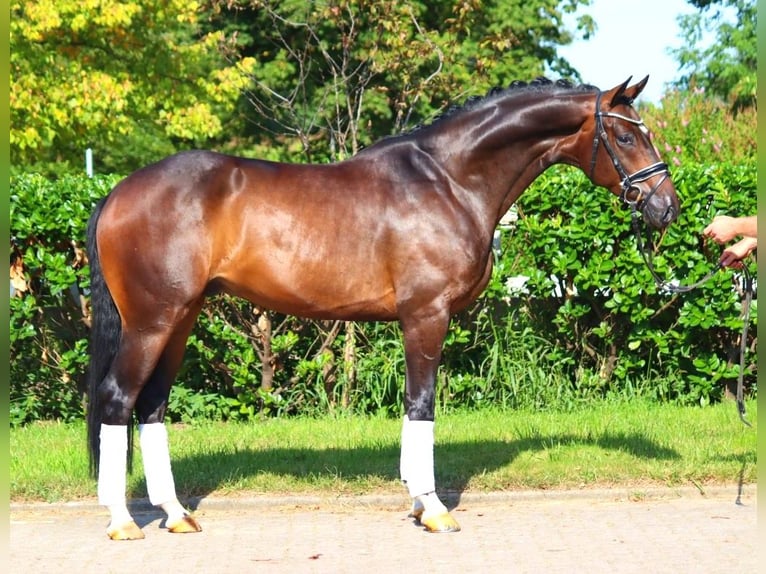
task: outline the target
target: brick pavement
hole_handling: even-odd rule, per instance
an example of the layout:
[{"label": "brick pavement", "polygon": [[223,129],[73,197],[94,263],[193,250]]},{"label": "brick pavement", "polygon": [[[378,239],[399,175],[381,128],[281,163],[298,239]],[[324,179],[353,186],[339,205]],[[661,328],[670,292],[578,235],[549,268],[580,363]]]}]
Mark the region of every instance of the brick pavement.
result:
[{"label": "brick pavement", "polygon": [[113,542],[106,538],[107,513],[93,504],[11,506],[9,573],[106,573],[174,572],[207,573],[269,572],[378,574],[407,571],[431,572],[598,573],[744,573],[757,571],[756,486],[750,485],[736,505],[737,486],[717,487],[702,495],[695,489],[665,489],[635,492],[613,490],[564,492],[464,494],[453,511],[464,530],[454,534],[427,534],[407,518],[407,500],[403,497],[314,498],[270,497],[207,499],[192,502],[203,528],[202,534],[172,535],[163,529],[160,515],[138,500],[136,518],[146,535],[143,541]]}]

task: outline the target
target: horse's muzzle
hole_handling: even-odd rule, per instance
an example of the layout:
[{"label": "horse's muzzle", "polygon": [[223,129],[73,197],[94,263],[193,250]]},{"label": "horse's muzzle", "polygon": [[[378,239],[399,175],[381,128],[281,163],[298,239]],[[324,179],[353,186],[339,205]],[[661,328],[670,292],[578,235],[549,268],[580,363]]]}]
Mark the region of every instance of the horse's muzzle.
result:
[{"label": "horse's muzzle", "polygon": [[670,196],[664,194],[661,196],[656,194],[648,201],[643,204],[640,208],[644,219],[646,223],[657,229],[663,229],[676,220],[679,214],[679,206],[677,198],[674,193]]}]

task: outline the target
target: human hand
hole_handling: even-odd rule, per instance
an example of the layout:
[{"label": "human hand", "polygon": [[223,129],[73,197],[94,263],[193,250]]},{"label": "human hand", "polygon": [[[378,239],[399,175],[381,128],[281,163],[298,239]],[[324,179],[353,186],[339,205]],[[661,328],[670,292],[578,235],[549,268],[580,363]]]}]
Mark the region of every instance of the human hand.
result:
[{"label": "human hand", "polygon": [[724,267],[741,268],[742,266],[741,260],[744,258],[757,248],[757,238],[750,238],[748,237],[741,240],[726,248],[722,253],[719,259],[719,263]]},{"label": "human hand", "polygon": [[729,216],[721,215],[715,217],[712,221],[703,231],[703,236],[711,238],[719,244],[727,243],[739,234],[737,218]]}]

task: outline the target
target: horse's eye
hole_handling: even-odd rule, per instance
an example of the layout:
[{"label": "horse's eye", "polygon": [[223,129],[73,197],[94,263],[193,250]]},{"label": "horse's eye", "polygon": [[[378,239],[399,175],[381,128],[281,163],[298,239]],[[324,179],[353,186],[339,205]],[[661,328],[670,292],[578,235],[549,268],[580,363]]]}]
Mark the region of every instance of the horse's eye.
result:
[{"label": "horse's eye", "polygon": [[622,145],[630,145],[634,143],[634,139],[632,134],[628,133],[624,133],[616,136],[617,142]]}]

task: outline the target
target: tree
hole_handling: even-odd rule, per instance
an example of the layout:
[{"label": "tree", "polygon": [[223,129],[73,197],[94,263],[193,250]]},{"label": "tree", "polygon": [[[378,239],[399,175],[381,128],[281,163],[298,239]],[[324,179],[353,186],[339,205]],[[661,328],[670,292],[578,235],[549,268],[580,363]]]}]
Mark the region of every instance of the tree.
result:
[{"label": "tree", "polygon": [[[684,40],[684,46],[673,52],[679,63],[682,76],[675,86],[681,89],[701,89],[729,103],[736,110],[756,105],[756,75],[757,61],[756,0],[688,0],[699,12],[678,18]],[[705,48],[698,46],[704,32],[713,32],[716,40]],[[734,22],[723,16],[730,11],[734,13]]]},{"label": "tree", "polygon": [[[460,103],[469,96],[482,95],[493,86],[507,86],[513,79],[531,79],[549,71],[578,80],[578,74],[555,50],[574,39],[563,23],[563,16],[591,0],[527,0],[436,2],[369,0],[334,0],[326,2],[239,0],[219,0],[216,5],[220,15],[216,25],[227,32],[230,61],[246,56],[253,58],[246,104],[242,110],[253,128],[249,131],[254,155],[309,160],[336,159],[355,152],[361,146],[429,120],[450,105]],[[593,20],[585,15],[578,20],[578,31],[585,37],[594,30]],[[274,150],[290,147],[290,142],[299,144],[284,155]]]},{"label": "tree", "polygon": [[10,109],[11,113],[11,162],[17,169],[48,164],[51,172],[67,165],[81,165],[85,147],[92,147],[103,171],[129,171],[183,147],[202,144],[221,134],[224,119],[234,108],[245,81],[237,66],[248,66],[248,59],[228,66],[216,49],[223,36],[220,31],[200,31],[206,13],[201,2],[181,0],[27,0],[12,2],[10,31],[11,61]]},{"label": "tree", "polygon": [[[84,149],[92,146],[101,170],[127,172],[184,147],[224,147],[236,152],[280,157],[291,142],[305,159],[310,147],[319,161],[353,152],[358,146],[431,118],[448,104],[517,78],[528,79],[548,70],[577,79],[577,73],[556,54],[556,46],[572,41],[562,17],[590,0],[528,0],[439,2],[363,0],[329,0],[325,2],[233,0],[134,0],[15,0],[11,2],[11,160],[16,170],[46,166],[50,172],[81,165]],[[350,103],[364,126],[363,132],[347,132],[357,125],[331,123],[344,104]],[[581,16],[578,32],[586,36],[593,28],[592,20]],[[329,132],[346,139],[331,141]]]}]

